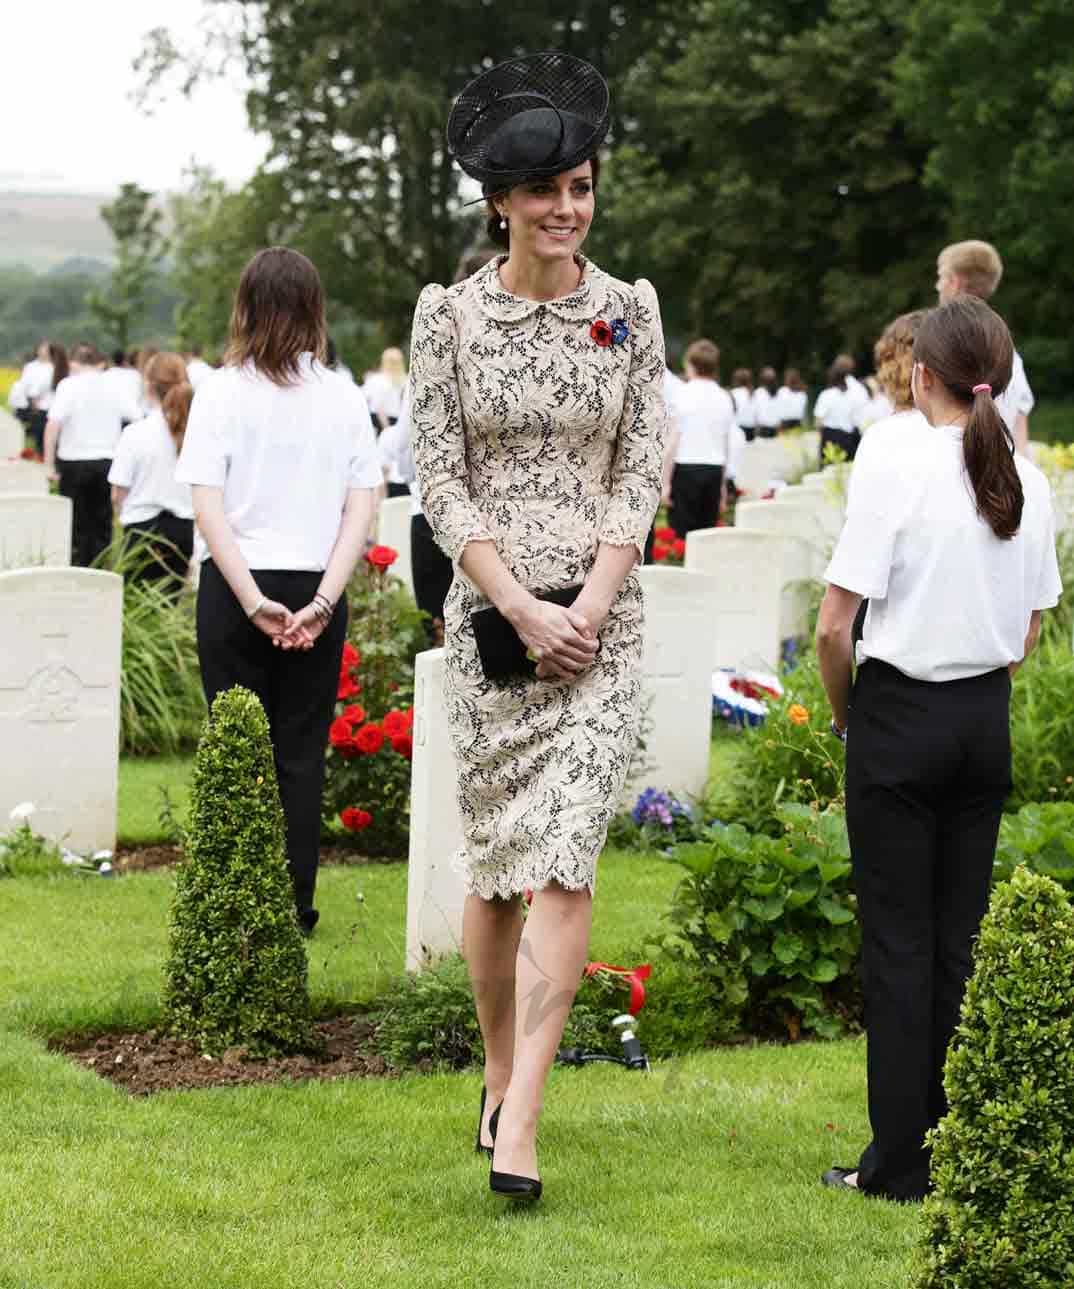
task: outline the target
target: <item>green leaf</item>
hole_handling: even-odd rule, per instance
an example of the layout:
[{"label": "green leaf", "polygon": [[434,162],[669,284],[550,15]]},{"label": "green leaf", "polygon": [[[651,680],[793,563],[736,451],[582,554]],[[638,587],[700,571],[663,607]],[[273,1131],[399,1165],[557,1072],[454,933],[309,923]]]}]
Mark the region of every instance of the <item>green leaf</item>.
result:
[{"label": "green leaf", "polygon": [[827,921],[833,925],[843,925],[854,921],[855,915],[852,910],[834,901],[828,896],[821,896],[817,901],[817,909]]},{"label": "green leaf", "polygon": [[803,969],[803,974],[809,979],[818,983],[829,983],[837,978],[839,972],[838,965],[832,958],[822,957],[817,959],[807,967]]}]

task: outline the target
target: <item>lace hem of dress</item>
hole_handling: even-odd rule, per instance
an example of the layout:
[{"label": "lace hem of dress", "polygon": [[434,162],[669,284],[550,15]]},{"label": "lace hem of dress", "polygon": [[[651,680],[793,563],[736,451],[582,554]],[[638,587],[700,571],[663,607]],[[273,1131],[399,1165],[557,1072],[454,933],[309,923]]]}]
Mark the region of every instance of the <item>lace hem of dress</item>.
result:
[{"label": "lace hem of dress", "polygon": [[469,862],[464,846],[456,852],[451,861],[451,869],[463,878],[466,893],[475,895],[484,900],[509,899],[528,891],[541,891],[554,882],[566,890],[573,891],[588,890],[591,897],[595,894],[595,863],[592,870],[593,875],[590,879],[581,881],[553,870],[530,876],[520,876],[515,868],[500,868],[486,871],[476,870]]}]

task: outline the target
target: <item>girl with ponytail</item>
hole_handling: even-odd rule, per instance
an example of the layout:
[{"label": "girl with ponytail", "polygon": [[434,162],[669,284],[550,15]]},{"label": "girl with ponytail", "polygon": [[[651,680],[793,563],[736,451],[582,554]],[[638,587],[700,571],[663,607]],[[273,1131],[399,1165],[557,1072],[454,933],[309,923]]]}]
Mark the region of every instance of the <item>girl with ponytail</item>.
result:
[{"label": "girl with ponytail", "polygon": [[[868,1039],[868,1097],[873,1138],[855,1167],[833,1166],[823,1183],[896,1200],[920,1199],[930,1186],[927,1134],[947,1111],[941,1074],[972,964],[972,945],[987,905],[1001,810],[1010,787],[1009,699],[1012,675],[1037,641],[1042,610],[1055,606],[1061,593],[1049,484],[1029,460],[1014,455],[1012,439],[994,402],[1011,378],[1013,347],[1005,322],[981,300],[964,294],[924,316],[917,328],[911,384],[919,417],[892,417],[871,427],[860,448],[851,478],[846,523],[825,578],[829,584],[817,626],[818,658],[833,712],[832,733],[846,743],[846,813],[862,933],[862,960]],[[865,602],[862,636],[851,645],[852,623]]]},{"label": "girl with ponytail", "polygon": [[193,394],[184,360],[176,353],[159,352],[148,359],[143,372],[146,399],[151,410],[145,418],[127,427],[121,436],[108,477],[112,487],[112,502],[119,507],[119,522],[130,535],[138,535],[148,543],[152,557],[134,575],[145,580],[167,580],[176,594],[184,584],[193,549],[193,509],[190,485],[175,481],[176,462],[183,442]]}]

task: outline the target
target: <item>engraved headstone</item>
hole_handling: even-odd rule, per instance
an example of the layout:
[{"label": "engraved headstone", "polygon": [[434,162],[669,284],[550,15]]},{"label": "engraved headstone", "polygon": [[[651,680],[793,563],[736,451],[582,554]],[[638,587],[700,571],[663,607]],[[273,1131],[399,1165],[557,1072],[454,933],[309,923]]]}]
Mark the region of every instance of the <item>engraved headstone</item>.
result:
[{"label": "engraved headstone", "polygon": [[820,579],[824,570],[828,543],[816,508],[812,505],[780,500],[770,501],[740,502],[736,509],[736,527],[751,531],[759,531],[777,535],[783,543],[780,631],[783,638],[801,635],[807,630],[810,593],[806,583]]},{"label": "engraved headstone", "polygon": [[397,550],[399,558],[390,568],[391,574],[399,578],[413,592],[411,556],[411,501],[409,497],[387,498],[381,504],[378,519],[377,542]]},{"label": "engraved headstone", "polygon": [[646,730],[645,771],[631,787],[632,791],[650,786],[671,790],[681,796],[701,796],[708,780],[712,718],[713,625],[720,608],[720,581],[716,578],[680,569],[645,566],[639,572],[645,595],[644,693]]},{"label": "engraved headstone", "polygon": [[712,667],[777,671],[780,658],[780,621],[783,575],[783,539],[772,533],[735,528],[716,528],[692,531],[687,537],[684,567],[688,571],[706,575],[718,583],[718,607],[708,630],[714,645]]},{"label": "engraved headstone", "polygon": [[449,733],[444,698],[444,649],[421,652],[416,659],[407,908],[406,969],[419,970],[438,956],[462,950],[463,879],[452,867],[452,858],[463,842],[457,800],[457,764]]},{"label": "engraved headstone", "polygon": [[72,503],[66,497],[1,493],[0,498],[0,570],[44,566],[69,566],[71,561]]},{"label": "engraved headstone", "polygon": [[38,463],[16,459],[14,460],[0,460],[0,494],[12,492],[26,494],[46,495],[49,491],[48,477],[44,466]]},{"label": "engraved headstone", "polygon": [[81,852],[114,847],[116,831],[123,581],[117,574],[89,569],[33,568],[0,572],[0,742],[0,821],[5,821],[14,806],[26,800],[35,803],[34,830]]}]

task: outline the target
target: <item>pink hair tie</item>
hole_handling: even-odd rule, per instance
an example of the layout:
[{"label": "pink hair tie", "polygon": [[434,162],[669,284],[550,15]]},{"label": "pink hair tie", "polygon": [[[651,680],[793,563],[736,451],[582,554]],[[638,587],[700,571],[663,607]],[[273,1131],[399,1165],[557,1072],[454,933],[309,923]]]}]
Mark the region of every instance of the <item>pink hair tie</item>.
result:
[{"label": "pink hair tie", "polygon": [[991,395],[992,391],[992,385],[985,383],[981,383],[974,386],[972,390],[973,395],[976,395],[981,392],[985,392]]}]

